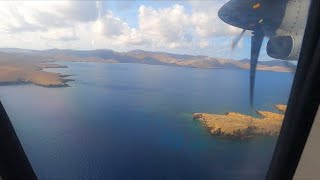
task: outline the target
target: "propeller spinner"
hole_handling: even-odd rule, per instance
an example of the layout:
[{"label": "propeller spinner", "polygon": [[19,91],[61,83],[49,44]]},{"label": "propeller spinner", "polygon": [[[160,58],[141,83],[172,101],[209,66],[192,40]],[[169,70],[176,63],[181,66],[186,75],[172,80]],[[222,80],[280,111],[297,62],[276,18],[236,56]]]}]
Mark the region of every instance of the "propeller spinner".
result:
[{"label": "propeller spinner", "polygon": [[234,48],[242,37],[246,30],[250,30],[253,31],[253,35],[251,37],[251,46],[250,69],[250,106],[253,107],[254,99],[254,91],[255,77],[258,60],[259,55],[263,40],[265,36],[274,36],[276,31],[280,24],[283,18],[286,6],[286,0],[247,0],[243,1],[237,0],[230,0],[219,10],[218,15],[220,19],[226,23],[239,28],[244,29],[234,40],[232,44],[232,50]]}]

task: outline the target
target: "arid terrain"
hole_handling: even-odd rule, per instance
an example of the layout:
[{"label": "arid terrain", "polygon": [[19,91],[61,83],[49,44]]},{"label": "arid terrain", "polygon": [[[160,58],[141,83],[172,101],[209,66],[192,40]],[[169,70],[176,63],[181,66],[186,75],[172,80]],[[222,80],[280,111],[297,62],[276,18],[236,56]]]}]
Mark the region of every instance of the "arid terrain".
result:
[{"label": "arid terrain", "polygon": [[[194,68],[217,69],[249,69],[250,65],[247,59],[242,60],[222,59],[205,56],[183,55],[160,52],[155,52],[139,50],[135,50],[126,52],[118,52],[111,50],[98,50],[82,51],[63,49],[37,50],[33,50],[10,48],[0,48],[0,85],[12,84],[29,83],[46,87],[63,87],[68,86],[66,76],[54,73],[43,71],[43,68],[66,68],[66,66],[62,66],[54,63],[65,62],[90,62],[113,63],[134,63],[158,65],[173,66]],[[273,60],[275,61],[269,61],[259,62],[257,70],[281,72],[289,72],[295,70],[295,66],[281,61]]]},{"label": "arid terrain", "polygon": [[[234,138],[238,138],[242,139],[257,136],[275,136],[279,134],[282,123],[284,116],[284,114],[277,113],[265,111],[256,111],[257,114],[261,116],[261,118],[258,118],[238,113],[234,112],[230,112],[224,115],[217,114],[199,113],[195,113],[192,118],[202,121],[205,126],[209,129],[210,133],[216,136],[229,137]],[[286,105],[276,105],[275,107],[280,111],[285,112]]]},{"label": "arid terrain", "polygon": [[58,65],[59,64],[46,63],[47,59],[31,55],[21,54],[0,53],[0,85],[15,84],[25,84],[30,83],[41,86],[46,87],[64,87],[68,86],[67,82],[70,80],[65,78],[68,76],[55,73],[43,71],[43,68],[66,68],[66,66]]}]

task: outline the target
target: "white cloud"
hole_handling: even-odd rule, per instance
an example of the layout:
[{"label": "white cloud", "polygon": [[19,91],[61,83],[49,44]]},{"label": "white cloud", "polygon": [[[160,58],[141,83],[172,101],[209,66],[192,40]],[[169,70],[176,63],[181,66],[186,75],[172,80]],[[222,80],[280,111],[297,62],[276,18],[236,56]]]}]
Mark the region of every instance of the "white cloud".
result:
[{"label": "white cloud", "polygon": [[168,45],[171,48],[175,48],[190,45],[193,37],[192,32],[189,15],[185,12],[185,8],[180,5],[175,5],[168,8],[159,9],[155,9],[150,7],[140,6],[139,11],[139,29],[142,33],[147,39],[153,40],[153,45],[158,46]]},{"label": "white cloud", "polygon": [[45,31],[52,27],[59,28],[59,27],[72,26],[76,23],[86,22],[90,21],[94,21],[98,16],[98,14],[96,2],[92,1],[83,2],[77,1],[9,1],[5,2],[0,2],[0,27],[8,33],[30,32],[37,31]]},{"label": "white cloud", "polygon": [[129,33],[130,29],[127,23],[123,21],[119,18],[114,16],[111,12],[108,12],[107,14],[97,20],[94,26],[94,30],[108,37],[114,37],[119,36],[123,34]]},{"label": "white cloud", "polygon": [[73,43],[76,44],[72,47],[81,48],[77,41],[83,37],[79,36],[78,31],[81,26],[95,21],[98,17],[98,4],[94,1],[0,1],[0,39],[2,47],[14,47],[42,49],[55,47],[64,48],[69,46]]},{"label": "white cloud", "polygon": [[[165,7],[149,6],[141,5],[139,7],[131,5],[130,8],[136,8],[136,23],[124,21],[119,15],[126,12],[112,11],[101,2],[87,1],[20,1],[13,1],[11,2],[0,2],[0,46],[5,47],[15,47],[41,49],[52,48],[65,48],[84,49],[107,48],[118,50],[128,50],[138,48],[149,50],[168,51],[175,53],[184,53],[188,54],[194,52],[200,54],[212,55],[221,51],[228,51],[230,45],[228,43],[232,36],[239,33],[239,29],[233,27],[226,24],[219,19],[217,14],[218,10],[224,3],[223,1],[206,1],[190,2],[189,7],[183,5],[175,4]],[[218,41],[219,37],[226,40],[225,44]],[[129,25],[135,24],[135,28]],[[132,18],[125,18],[131,21]]]},{"label": "white cloud", "polygon": [[56,41],[74,41],[79,39],[79,36],[78,36],[74,27],[65,27],[67,28],[62,28],[51,30],[45,31],[47,32],[40,33],[40,37],[45,40]]},{"label": "white cloud", "polygon": [[147,7],[143,5],[139,7],[138,14],[138,28],[131,28],[128,24],[118,17],[117,17],[111,12],[109,12],[97,20],[94,25],[93,28],[94,31],[101,34],[106,38],[111,39],[115,42],[113,43],[132,45],[159,47],[175,48],[186,47],[192,43],[193,37],[192,29],[192,25],[190,21],[190,16],[185,11],[184,7],[180,5],[175,5],[169,8],[157,9],[151,7]]},{"label": "white cloud", "polygon": [[223,36],[230,35],[234,35],[240,33],[240,29],[229,25],[220,20],[217,13],[220,8],[224,5],[226,1],[222,1],[220,0],[218,1],[191,1],[190,3],[192,7],[192,13],[191,20],[194,27],[198,35],[202,37]]},{"label": "white cloud", "polygon": [[198,42],[200,43],[198,44],[200,48],[207,48],[210,44],[208,40],[206,39],[202,39]]},{"label": "white cloud", "polygon": [[129,25],[121,19],[118,17],[114,16],[112,12],[108,12],[108,13],[98,19],[93,25],[92,29],[93,31],[102,35],[107,39],[112,41],[112,44],[133,45],[142,45],[144,42],[142,38],[141,32],[134,28],[129,27]]}]

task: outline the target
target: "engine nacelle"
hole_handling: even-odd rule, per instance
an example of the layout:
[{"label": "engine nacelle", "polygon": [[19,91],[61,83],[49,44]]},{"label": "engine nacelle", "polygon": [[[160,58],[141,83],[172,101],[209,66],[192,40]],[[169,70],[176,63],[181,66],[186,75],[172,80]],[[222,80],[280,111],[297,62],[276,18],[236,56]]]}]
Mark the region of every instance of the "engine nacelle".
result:
[{"label": "engine nacelle", "polygon": [[299,35],[297,36],[279,36],[270,38],[267,44],[267,54],[271,57],[278,59],[287,60],[298,60],[300,53],[303,35]]}]

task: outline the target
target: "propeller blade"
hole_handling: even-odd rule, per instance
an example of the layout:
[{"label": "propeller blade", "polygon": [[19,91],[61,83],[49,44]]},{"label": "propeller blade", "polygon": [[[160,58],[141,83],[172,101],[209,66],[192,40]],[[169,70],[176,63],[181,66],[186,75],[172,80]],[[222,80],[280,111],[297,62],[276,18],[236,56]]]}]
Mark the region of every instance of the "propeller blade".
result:
[{"label": "propeller blade", "polygon": [[253,36],[251,38],[251,51],[250,70],[250,103],[251,109],[253,106],[254,97],[254,93],[255,79],[256,71],[258,60],[259,55],[263,40],[264,36],[264,34],[262,30],[261,29],[257,29],[257,30],[253,32]]},{"label": "propeller blade", "polygon": [[231,45],[232,51],[238,43],[242,37],[246,30],[244,28],[241,33],[233,40]]}]

